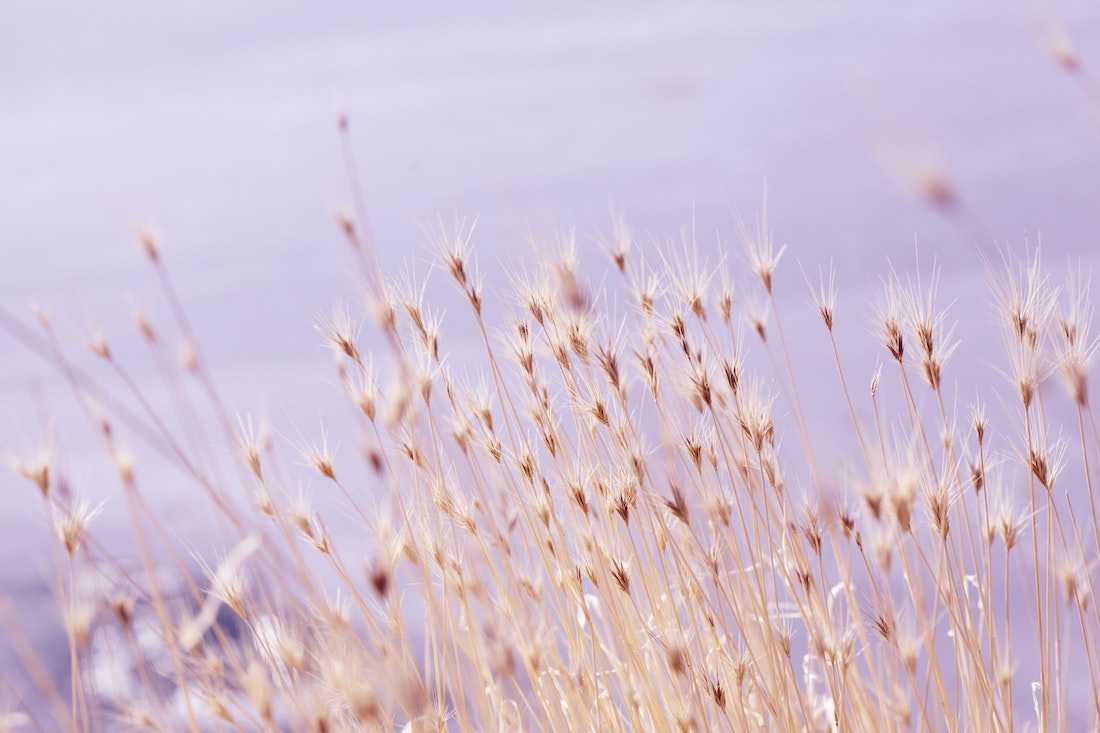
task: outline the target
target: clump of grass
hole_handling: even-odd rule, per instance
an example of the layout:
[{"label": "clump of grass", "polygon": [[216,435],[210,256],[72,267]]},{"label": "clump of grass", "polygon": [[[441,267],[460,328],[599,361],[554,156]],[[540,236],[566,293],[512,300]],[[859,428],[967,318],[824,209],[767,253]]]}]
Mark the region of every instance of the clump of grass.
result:
[{"label": "clump of grass", "polygon": [[[738,222],[747,265],[743,278],[701,257],[695,241],[645,254],[621,220],[604,243],[618,279],[595,288],[578,263],[572,239],[501,291],[488,287],[472,256],[472,226],[439,227],[429,234],[440,268],[468,305],[467,323],[481,350],[455,354],[425,282],[382,277],[350,214],[339,219],[363,267],[364,297],[317,321],[348,401],[354,434],[286,440],[253,416],[235,416],[224,406],[153,238],[141,240],[170,304],[175,323],[161,327],[139,315],[137,335],[165,365],[171,355],[160,333],[175,329],[189,346],[164,373],[174,408],[159,412],[101,336],[88,349],[109,367],[110,382],[93,378],[61,349],[48,317],[33,331],[4,314],[5,328],[52,361],[71,387],[110,457],[130,520],[136,565],[120,562],[97,542],[92,505],[69,494],[57,444],[15,461],[57,531],[57,588],[69,644],[69,689],[58,689],[34,649],[19,648],[36,696],[19,699],[0,726],[61,730],[806,730],[1050,730],[1095,725],[1100,710],[1095,558],[1100,538],[1092,477],[1100,446],[1087,383],[1095,348],[1087,281],[1075,276],[1060,290],[1034,254],[989,262],[996,324],[1004,332],[1003,379],[952,371],[967,349],[955,339],[937,271],[889,274],[870,338],[881,341],[880,366],[853,373],[835,333],[866,334],[866,319],[847,310],[831,267],[811,287],[811,306],[821,318],[820,361],[793,363],[775,290],[785,263],[762,215],[754,228]],[[168,466],[196,488],[228,549],[221,558],[187,556],[140,476],[143,460]],[[842,406],[831,422],[852,436],[853,454],[822,460],[822,441],[799,396],[806,385],[835,390]],[[303,470],[341,499],[318,508],[300,482]],[[1056,371],[1066,378],[1070,420],[1045,387]],[[211,445],[238,459],[230,470]],[[144,446],[132,458],[123,440]]]}]

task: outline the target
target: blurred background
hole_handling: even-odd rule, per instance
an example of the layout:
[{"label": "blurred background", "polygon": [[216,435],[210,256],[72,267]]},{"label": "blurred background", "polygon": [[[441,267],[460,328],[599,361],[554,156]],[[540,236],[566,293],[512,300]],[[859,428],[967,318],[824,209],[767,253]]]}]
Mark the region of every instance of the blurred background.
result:
[{"label": "blurred background", "polygon": [[[121,358],[134,357],[134,377],[157,401],[157,369],[144,361],[130,313],[136,305],[164,322],[169,312],[134,233],[150,227],[161,233],[165,260],[217,383],[234,409],[264,413],[290,436],[315,433],[319,415],[346,414],[314,319],[354,291],[352,261],[332,213],[352,203],[335,120],[346,110],[374,238],[387,273],[411,266],[426,274],[430,256],[422,226],[478,216],[475,249],[492,293],[507,293],[503,272],[531,256],[531,243],[575,227],[583,256],[598,280],[606,270],[593,240],[621,210],[643,247],[659,247],[693,222],[703,259],[738,261],[733,212],[754,218],[767,182],[770,219],[778,243],[788,245],[777,288],[797,360],[813,358],[823,344],[799,264],[816,280],[818,264],[833,261],[840,289],[841,346],[867,380],[875,359],[869,302],[893,263],[901,272],[939,260],[942,296],[960,322],[959,380],[990,369],[986,283],[973,246],[1043,244],[1044,258],[1054,271],[1099,260],[1100,140],[1093,69],[1100,69],[1100,9],[1087,2],[679,2],[554,3],[551,10],[507,3],[251,2],[165,5],[109,0],[101,3],[7,2],[0,11],[0,306],[31,324],[31,302],[53,313],[57,334],[72,351],[98,330]],[[81,478],[113,474],[57,371],[0,331],[0,450],[18,455],[53,428],[75,484],[96,497],[118,491]],[[52,573],[41,503],[28,483],[8,471],[0,475],[0,587],[40,637],[58,620],[46,583]],[[178,535],[201,545],[205,524],[176,475],[139,460],[137,470],[175,519]],[[122,509],[109,503],[93,530],[107,540],[127,525]],[[949,184],[954,208],[931,206],[927,195],[936,181]],[[1082,66],[1075,71],[1057,61],[1065,38],[1073,38]],[[444,324],[444,344],[461,349],[461,327]],[[827,424],[832,413],[822,408],[810,421]]]}]

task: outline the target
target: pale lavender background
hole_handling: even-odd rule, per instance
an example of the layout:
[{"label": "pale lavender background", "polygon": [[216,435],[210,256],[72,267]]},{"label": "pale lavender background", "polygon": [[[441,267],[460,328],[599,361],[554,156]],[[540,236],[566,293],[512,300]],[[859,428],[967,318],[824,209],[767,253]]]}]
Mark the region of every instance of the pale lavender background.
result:
[{"label": "pale lavender background", "polygon": [[[671,237],[696,214],[701,243],[714,261],[713,228],[732,240],[732,205],[752,216],[767,180],[776,237],[791,246],[780,290],[797,361],[820,353],[817,324],[804,305],[802,278],[795,264],[835,259],[849,328],[843,342],[858,370],[873,362],[864,312],[889,258],[908,268],[916,239],[925,262],[938,255],[969,352],[959,369],[982,369],[981,349],[989,344],[981,274],[976,259],[950,226],[907,191],[881,150],[932,151],[989,230],[999,241],[1017,244],[1041,231],[1047,260],[1060,268],[1070,256],[1095,263],[1100,224],[1100,140],[1087,94],[1045,55],[1041,45],[1056,19],[1074,34],[1086,63],[1100,64],[1100,13],[1086,3],[1012,4],[993,2],[867,3],[568,3],[541,10],[509,3],[198,3],[163,5],[118,0],[103,3],[5,2],[0,14],[0,304],[23,315],[34,300],[77,327],[100,326],[120,349],[133,342],[126,296],[165,316],[131,231],[150,221],[165,235],[165,254],[220,384],[236,407],[267,410],[277,422],[311,431],[320,412],[341,414],[312,318],[350,290],[350,261],[329,212],[349,200],[334,122],[338,107],[349,111],[366,195],[385,268],[426,259],[420,227],[437,213],[480,216],[477,252],[490,271],[523,256],[528,229],[541,235],[574,225],[584,235],[609,226],[609,206],[621,207],[637,230]],[[51,371],[0,334],[0,448],[16,450],[41,434],[42,419],[29,388],[56,414],[69,463],[90,476],[104,463]],[[48,608],[40,580],[48,570],[40,506],[25,483],[1,473],[0,584],[31,616]],[[146,465],[143,475],[164,481],[158,501],[177,510],[181,535],[199,537],[202,522],[169,477]],[[111,506],[96,526],[107,538],[124,520]],[[803,396],[825,416],[828,398],[804,387]],[[844,450],[852,445],[825,431]]]}]

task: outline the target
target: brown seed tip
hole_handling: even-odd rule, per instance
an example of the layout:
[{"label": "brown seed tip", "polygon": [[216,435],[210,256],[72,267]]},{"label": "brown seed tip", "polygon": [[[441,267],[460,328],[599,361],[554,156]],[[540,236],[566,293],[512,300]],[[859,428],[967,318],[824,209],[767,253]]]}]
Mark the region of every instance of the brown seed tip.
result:
[{"label": "brown seed tip", "polygon": [[356,235],[356,227],[354,217],[348,209],[340,208],[333,213],[338,225],[353,247],[359,247],[359,241]]},{"label": "brown seed tip", "polygon": [[34,483],[44,498],[49,492],[51,479],[50,458],[48,454],[44,453],[29,461],[15,460],[14,469],[18,474]]},{"label": "brown seed tip", "polygon": [[134,608],[134,601],[133,597],[123,592],[115,595],[109,600],[111,611],[118,621],[120,626],[124,631],[128,631],[132,628]]},{"label": "brown seed tip", "polygon": [[950,183],[942,172],[937,170],[926,170],[917,174],[915,182],[918,193],[927,201],[934,206],[940,208],[949,208],[956,202],[956,197]]},{"label": "brown seed tip", "polygon": [[139,232],[139,242],[142,248],[151,261],[156,262],[159,260],[159,239],[156,234],[150,231]]},{"label": "brown seed tip", "polygon": [[386,597],[391,586],[392,576],[389,568],[381,562],[375,562],[368,570],[368,579],[377,595],[381,598]]},{"label": "brown seed tip", "polygon": [[629,567],[626,562],[612,557],[611,564],[611,573],[616,583],[624,593],[630,594]]},{"label": "brown seed tip", "polygon": [[180,364],[187,372],[193,372],[197,370],[198,366],[198,358],[195,349],[189,341],[184,341],[179,345],[178,356]]},{"label": "brown seed tip", "polygon": [[135,324],[145,340],[151,343],[156,341],[156,333],[145,313],[139,310],[135,309],[133,315]]},{"label": "brown seed tip", "polygon": [[96,356],[105,360],[110,360],[111,356],[110,349],[102,333],[96,332],[85,344],[89,352]]},{"label": "brown seed tip", "polygon": [[42,328],[49,329],[52,323],[52,317],[49,311],[37,304],[32,304],[30,306],[32,313]]},{"label": "brown seed tip", "polygon": [[102,503],[92,508],[86,498],[79,498],[66,508],[57,520],[56,530],[63,545],[70,558],[74,557],[84,538],[89,524],[102,509]]},{"label": "brown seed tip", "polygon": [[1072,42],[1069,38],[1063,35],[1059,35],[1050,42],[1049,51],[1051,55],[1057,64],[1067,71],[1071,73],[1077,72],[1080,68],[1080,59]]},{"label": "brown seed tip", "polygon": [[687,655],[685,649],[680,645],[675,643],[669,645],[667,649],[666,656],[669,667],[674,673],[681,676],[684,675],[687,669]]}]

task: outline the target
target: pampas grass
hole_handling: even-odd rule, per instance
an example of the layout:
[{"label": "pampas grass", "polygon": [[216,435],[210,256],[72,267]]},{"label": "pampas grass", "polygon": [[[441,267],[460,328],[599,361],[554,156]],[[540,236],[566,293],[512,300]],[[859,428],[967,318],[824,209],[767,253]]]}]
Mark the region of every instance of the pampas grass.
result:
[{"label": "pampas grass", "polygon": [[[622,220],[602,240],[612,276],[584,272],[570,236],[503,282],[488,282],[476,265],[473,227],[462,221],[425,231],[438,264],[429,278],[384,276],[350,213],[338,218],[361,269],[362,292],[316,320],[355,423],[349,434],[281,429],[226,408],[154,237],[141,238],[175,322],[161,325],[139,314],[135,336],[162,360],[171,410],[158,409],[101,336],[87,342],[89,357],[109,367],[101,379],[61,348],[54,324],[44,313],[34,329],[3,313],[5,328],[51,363],[70,385],[116,471],[88,479],[89,499],[72,495],[57,441],[12,459],[55,530],[56,590],[69,643],[69,680],[61,686],[7,618],[34,695],[15,695],[0,729],[70,730],[518,731],[725,730],[1062,730],[1097,724],[1100,614],[1094,596],[1098,522],[1092,477],[1100,448],[1088,385],[1095,345],[1087,275],[1056,283],[1035,250],[987,257],[994,327],[1003,332],[1003,354],[973,354],[952,335],[955,321],[988,315],[951,312],[937,268],[886,273],[876,314],[846,300],[830,267],[808,278],[773,240],[764,213],[752,224],[733,222],[743,250],[708,260],[690,235],[680,245],[642,248]],[[206,514],[224,542],[221,554],[177,540],[141,476],[142,461],[169,467],[192,486],[188,511]],[[782,278],[804,279],[820,328],[813,364],[793,361],[773,285]],[[117,483],[130,520],[134,562],[124,562],[96,541],[96,485]],[[824,459],[821,423],[807,418],[801,393],[833,389],[843,408],[829,419],[856,450]],[[879,362],[851,372],[836,334],[878,342]],[[479,350],[452,351],[445,324],[467,318]],[[445,316],[433,300],[446,279],[469,311]],[[1072,410],[1047,405],[1060,372]],[[316,509],[301,475],[313,474],[312,491],[340,497]],[[170,327],[188,346],[174,355],[159,334]],[[966,358],[984,366],[955,369]]]}]

